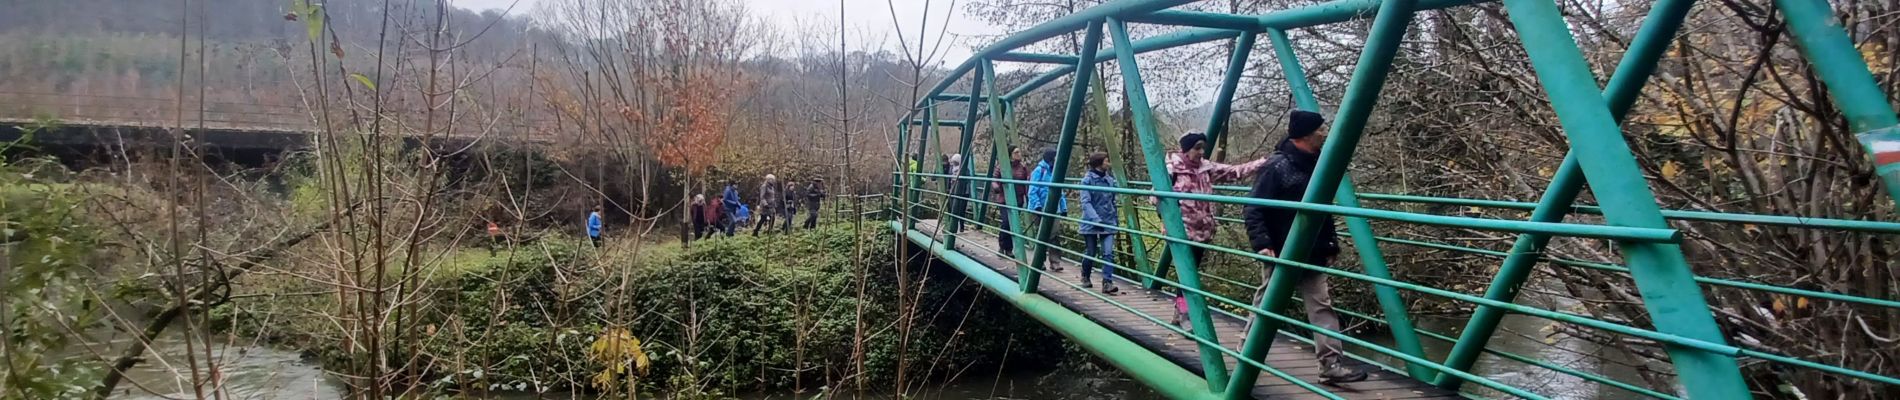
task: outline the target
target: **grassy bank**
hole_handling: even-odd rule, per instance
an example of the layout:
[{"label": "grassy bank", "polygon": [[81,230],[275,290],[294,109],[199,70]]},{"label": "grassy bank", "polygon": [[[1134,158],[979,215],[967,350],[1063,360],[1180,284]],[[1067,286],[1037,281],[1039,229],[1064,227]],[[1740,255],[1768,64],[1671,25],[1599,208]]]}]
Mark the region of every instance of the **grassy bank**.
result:
[{"label": "grassy bank", "polygon": [[[689,250],[676,244],[644,244],[636,256],[630,243],[616,243],[600,251],[575,240],[549,239],[504,250],[491,257],[484,249],[465,248],[447,252],[431,271],[407,318],[418,318],[419,331],[388,334],[398,343],[385,359],[393,366],[406,365],[411,377],[438,391],[614,390],[632,381],[642,390],[671,393],[677,397],[722,397],[735,393],[793,388],[812,390],[859,380],[874,388],[889,389],[902,370],[909,385],[1012,367],[1045,367],[1066,358],[1061,339],[953,273],[931,273],[927,263],[912,262],[905,287],[915,291],[913,319],[905,320],[897,295],[899,282],[888,230],[869,229],[859,238],[846,223],[789,235],[744,236],[695,242]],[[217,312],[222,327],[304,349],[327,363],[344,362],[342,347],[347,338],[329,337],[323,310],[337,307],[334,299],[318,296],[260,296],[231,303]],[[623,330],[638,341],[645,368],[634,358],[604,357],[596,346]],[[279,293],[292,293],[307,281],[263,286]]]}]

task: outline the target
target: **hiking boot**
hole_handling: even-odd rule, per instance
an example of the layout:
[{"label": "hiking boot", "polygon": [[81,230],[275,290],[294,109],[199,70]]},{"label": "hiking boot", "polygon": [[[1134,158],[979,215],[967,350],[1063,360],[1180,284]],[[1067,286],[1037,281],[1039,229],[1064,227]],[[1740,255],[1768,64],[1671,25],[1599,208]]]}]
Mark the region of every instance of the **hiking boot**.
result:
[{"label": "hiking boot", "polygon": [[1093,286],[1087,278],[1083,278],[1081,281],[1080,286],[1084,288],[1089,288]]},{"label": "hiking boot", "polygon": [[1366,372],[1350,368],[1334,363],[1328,363],[1331,365],[1326,366],[1323,371],[1319,376],[1322,383],[1342,383],[1363,381],[1368,377]]},{"label": "hiking boot", "polygon": [[1119,289],[1111,282],[1104,282],[1103,285],[1102,293],[1107,294],[1119,294]]}]

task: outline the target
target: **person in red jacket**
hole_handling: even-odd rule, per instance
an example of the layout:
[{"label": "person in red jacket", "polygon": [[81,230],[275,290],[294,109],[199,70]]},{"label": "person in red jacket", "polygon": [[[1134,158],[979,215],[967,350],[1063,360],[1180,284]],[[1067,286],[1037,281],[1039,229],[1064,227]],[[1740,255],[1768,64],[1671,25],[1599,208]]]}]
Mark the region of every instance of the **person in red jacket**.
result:
[{"label": "person in red jacket", "polygon": [[704,221],[706,227],[710,227],[712,229],[702,229],[697,234],[699,239],[715,236],[714,234],[725,229],[718,224],[722,224],[723,208],[722,203],[718,201],[703,201],[704,195],[697,195],[696,198],[700,199],[699,212],[701,220]]}]

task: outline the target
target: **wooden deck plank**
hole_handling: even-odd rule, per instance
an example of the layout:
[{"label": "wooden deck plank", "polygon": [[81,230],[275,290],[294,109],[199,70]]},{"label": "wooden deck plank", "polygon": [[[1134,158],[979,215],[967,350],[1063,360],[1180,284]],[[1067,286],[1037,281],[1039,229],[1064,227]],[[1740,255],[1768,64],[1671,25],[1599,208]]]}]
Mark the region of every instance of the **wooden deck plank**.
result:
[{"label": "wooden deck plank", "polygon": [[[1204,372],[1200,360],[1198,343],[1138,314],[1145,314],[1165,323],[1173,315],[1173,295],[1161,291],[1141,289],[1138,282],[1119,275],[1121,293],[1104,298],[1095,294],[1099,287],[1086,289],[1075,287],[1080,278],[1079,264],[1056,256],[1049,262],[1065,267],[1066,271],[1045,273],[1040,288],[1040,294],[1155,352],[1164,358],[1198,374]],[[1457,398],[1456,394],[1393,372],[1363,365],[1370,375],[1366,381],[1322,386],[1342,397],[1353,399],[1422,399]],[[1317,382],[1320,369],[1312,354],[1312,347],[1283,335],[1275,338],[1274,350],[1267,357],[1266,364],[1308,382]],[[989,233],[964,231],[957,235],[957,251],[1011,278],[1019,276],[1015,263],[996,252],[996,237]],[[1251,393],[1257,399],[1317,399],[1324,398],[1279,377],[1262,372]],[[1245,320],[1216,314],[1213,327],[1223,348],[1239,349]],[[915,230],[941,238],[935,219],[916,222]],[[1233,357],[1223,357],[1230,371],[1237,363]]]}]

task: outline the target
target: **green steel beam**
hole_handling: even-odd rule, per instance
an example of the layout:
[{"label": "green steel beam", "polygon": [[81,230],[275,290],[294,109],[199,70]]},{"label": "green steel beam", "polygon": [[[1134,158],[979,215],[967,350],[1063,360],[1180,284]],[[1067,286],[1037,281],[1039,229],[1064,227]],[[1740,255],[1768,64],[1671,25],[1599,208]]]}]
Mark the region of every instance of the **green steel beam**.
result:
[{"label": "green steel beam", "polygon": [[[1111,163],[1111,168],[1118,181],[1125,181],[1130,178],[1121,136],[1112,121],[1112,112],[1106,103],[1108,94],[1102,74],[1095,74],[1091,80],[1092,91],[1094,95],[1090,97],[1091,114],[1095,124],[1095,129],[1102,138],[1105,150]],[[1116,196],[1117,201],[1118,215],[1122,217],[1120,223],[1129,228],[1140,230],[1140,216],[1136,213],[1132,204],[1134,196]],[[1139,255],[1134,257],[1137,269],[1146,272],[1153,272],[1146,256],[1147,252],[1145,240],[1127,240],[1132,252]]]},{"label": "green steel beam", "polygon": [[[1618,126],[1616,118],[1594,83],[1595,77],[1553,0],[1504,0],[1509,17],[1516,28],[1539,81],[1546,92],[1586,180],[1603,205],[1605,220],[1614,225],[1659,228],[1668,226]],[[1631,266],[1631,275],[1658,331],[1717,344],[1725,344],[1725,338],[1714,319],[1678,244],[1625,242],[1619,244]],[[1751,397],[1735,358],[1683,346],[1665,345],[1680,380],[1692,397],[1719,399]]]},{"label": "green steel beam", "polygon": [[[974,129],[980,117],[978,113],[981,103],[977,101],[967,101],[966,120],[960,132],[960,142],[957,156],[962,164],[957,178],[952,180],[952,184],[961,188],[963,193],[972,193],[971,182],[968,178],[972,173],[974,161],[972,159],[974,139],[976,135]],[[974,74],[971,78],[971,94],[966,98],[982,98],[984,94],[982,90],[984,83],[983,74]],[[949,234],[944,240],[947,246],[955,247],[955,234],[961,230],[963,224],[959,218],[949,221]],[[946,198],[950,205],[950,213],[955,216],[963,216],[967,208],[967,201],[956,201]],[[950,188],[950,193],[958,193],[958,188]],[[982,63],[988,64],[987,60]]]},{"label": "green steel beam", "polygon": [[1238,88],[1239,82],[1246,69],[1246,64],[1255,44],[1257,33],[1245,32],[1237,36],[1229,58],[1225,74],[1221,85],[1214,100],[1212,114],[1207,124],[1205,133],[1208,143],[1207,156],[1211,158],[1219,147],[1226,135],[1232,110],[1232,101]]},{"label": "green steel beam", "polygon": [[[941,102],[967,102],[971,100],[972,95],[963,93],[944,93],[932,96],[931,99]],[[987,97],[983,96],[980,92],[975,96],[977,102],[982,102],[987,101]]]},{"label": "green steel beam", "polygon": [[1866,62],[1838,21],[1827,2],[1823,0],[1775,0],[1773,4],[1784,13],[1789,33],[1824,84],[1837,107],[1845,115],[1850,130],[1855,132],[1864,149],[1874,161],[1875,169],[1893,200],[1900,203],[1900,117],[1896,117],[1893,105],[1872,75]]},{"label": "green steel beam", "polygon": [[1233,14],[1207,12],[1172,10],[1164,10],[1150,13],[1145,15],[1125,16],[1124,20],[1130,22],[1167,25],[1189,26],[1233,30],[1252,33],[1260,29],[1259,17]]},{"label": "green steel beam", "polygon": [[940,259],[1027,314],[1079,344],[1084,348],[1159,393],[1174,399],[1195,400],[1215,400],[1214,394],[1206,390],[1202,378],[1176,365],[1157,354],[1043,296],[1019,291],[1017,285],[1005,276],[920,232],[893,225],[893,229],[903,233],[911,242],[925,246]]},{"label": "green steel beam", "polygon": [[[1075,140],[1082,118],[1081,114],[1087,101],[1088,83],[1096,68],[1093,62],[1076,64],[1077,71],[1066,105],[1057,146],[1052,174],[1054,182],[1064,182]],[[1039,244],[1031,255],[1032,270],[1019,274],[1025,292],[1034,293],[1039,282],[1040,272],[1048,258],[1048,246]],[[1092,21],[1087,27],[1082,46],[1080,60],[1093,60],[1102,40],[1102,23]],[[1048,242],[1055,228],[1054,219],[1038,218],[1035,237],[1038,242]],[[1049,188],[1048,198],[1042,206],[1042,213],[1053,213],[1063,199],[1058,188]]]},{"label": "green steel beam", "polygon": [[[992,110],[990,124],[993,140],[992,152],[993,164],[992,170],[1001,167],[997,177],[1015,177],[1008,149],[1014,145],[1014,117],[1011,102],[1003,102],[992,95],[988,103]],[[1024,224],[1021,213],[1011,209],[998,209],[998,215],[1009,215],[1002,229],[1008,230],[1007,234],[1020,239]],[[1010,207],[1019,207],[1022,201],[1016,194],[1016,183],[1002,185],[1005,204]],[[1025,244],[1023,240],[1012,240],[1012,249],[999,249],[1010,253],[1011,257],[1017,260],[1025,259]],[[994,93],[997,87],[993,64],[985,64],[984,77],[990,92]],[[980,218],[986,214],[980,212],[976,215]]]},{"label": "green steel beam", "polygon": [[[1379,7],[1363,52],[1357,63],[1310,180],[1302,202],[1313,204],[1330,204],[1339,188],[1368,118],[1385,83],[1392,60],[1402,42],[1418,0],[1389,0]],[[1303,212],[1296,215],[1279,258],[1298,262],[1306,258],[1314,240],[1313,226],[1325,222],[1320,215]],[[1294,271],[1284,266],[1274,269],[1258,306],[1272,317],[1283,312],[1292,297]],[[1281,324],[1277,318],[1255,318],[1256,322],[1247,333],[1242,352],[1247,359],[1264,359],[1270,349]],[[1257,378],[1259,371],[1242,364],[1237,368],[1229,387],[1250,382]],[[1243,399],[1247,394],[1241,390],[1229,390],[1224,397],[1231,400]]]},{"label": "green steel beam", "polygon": [[[1074,65],[1079,61],[1076,56],[1048,54],[1014,52],[1007,52],[992,57],[990,61],[1014,62],[1037,63],[1069,65]],[[993,89],[991,93],[997,93]]]},{"label": "green steel beam", "polygon": [[[1361,19],[1373,15],[1380,7],[1380,0],[1335,0],[1322,3],[1275,11],[1259,15],[1260,29],[1275,28],[1288,30]],[[1188,28],[1132,42],[1136,54],[1234,37],[1241,31],[1213,28]],[[1049,71],[1010,91],[1004,95],[1006,99],[1016,99],[1074,71],[1072,67],[1063,67]],[[1495,1],[1491,0],[1421,0],[1417,9],[1422,11]],[[968,70],[953,70],[950,79],[955,79]],[[940,92],[947,88],[948,84],[941,84],[931,92]],[[1112,56],[1097,56],[1096,62],[1108,61]],[[1143,15],[1139,11],[1123,15]],[[1111,4],[1104,4],[1090,9],[1107,7]]]},{"label": "green steel beam", "polygon": [[[1155,121],[1136,58],[1131,46],[1125,22],[1110,18],[1108,24],[1124,86],[1125,96],[1137,134],[1143,147],[1151,179],[1171,179],[1166,171],[1165,160],[1155,127]],[[1172,249],[1174,263],[1179,266],[1180,282],[1195,291],[1184,291],[1194,335],[1217,343],[1218,336],[1207,310],[1206,300],[1198,292],[1202,287],[1198,270],[1186,246],[1175,244],[1168,246]],[[1226,365],[1217,347],[1201,344],[1199,353],[1210,390],[1216,392],[1225,390],[1221,383],[1226,379]],[[1185,238],[1186,229],[1181,217],[1178,200],[1165,199],[1160,202],[1161,216],[1170,236]],[[1249,378],[1244,386],[1249,390],[1253,386]]]},{"label": "green steel beam", "polygon": [[[1652,5],[1650,14],[1640,28],[1602,95],[1605,99],[1615,121],[1619,123],[1634,104],[1647,80],[1653,72],[1658,61],[1665,53],[1687,14],[1693,6],[1694,0],[1660,0]],[[1549,235],[1525,234],[1519,236],[1485,293],[1486,298],[1506,302],[1514,301],[1520,287],[1530,277],[1550,240]],[[1585,182],[1576,154],[1567,154],[1556,171],[1548,188],[1530,217],[1531,222],[1561,222],[1571,210],[1570,206],[1581,192]],[[1479,306],[1474,312],[1453,348],[1447,355],[1444,365],[1467,371],[1475,364],[1481,349],[1485,348],[1506,313],[1499,308]],[[1462,382],[1454,377],[1445,377],[1434,384],[1449,389],[1456,389]]]},{"label": "green steel beam", "polygon": [[[1386,285],[1374,285],[1375,294],[1398,350],[1414,357],[1425,358],[1425,354],[1403,298],[1396,288]],[[1304,69],[1284,31],[1277,29],[1268,29],[1269,39],[1280,62],[1298,108],[1308,111],[1321,112],[1319,103],[1307,80]],[[1375,237],[1369,221],[1362,217],[1345,216],[1345,220],[1362,264],[1367,274],[1381,278],[1392,279],[1390,269],[1377,242],[1369,238]],[[1339,206],[1359,207],[1355,186],[1349,172],[1342,175],[1336,201]],[[1436,373],[1423,365],[1407,362],[1406,372],[1413,378],[1429,382],[1436,378]]]}]

